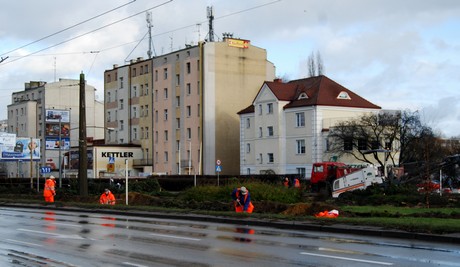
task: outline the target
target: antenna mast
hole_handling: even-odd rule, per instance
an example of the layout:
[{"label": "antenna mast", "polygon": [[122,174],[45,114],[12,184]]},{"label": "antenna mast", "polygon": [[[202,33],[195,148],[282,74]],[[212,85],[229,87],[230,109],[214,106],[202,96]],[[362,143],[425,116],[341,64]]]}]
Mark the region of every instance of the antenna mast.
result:
[{"label": "antenna mast", "polygon": [[151,23],[151,12],[147,12],[146,15],[147,26],[148,30],[149,38],[149,50],[147,52],[148,58],[151,59],[152,57],[152,41],[151,28],[154,26]]},{"label": "antenna mast", "polygon": [[213,22],[214,18],[213,11],[213,6],[208,6],[207,9],[207,17],[209,21],[209,31],[208,36],[209,34],[209,40],[210,42],[214,42],[214,33]]}]

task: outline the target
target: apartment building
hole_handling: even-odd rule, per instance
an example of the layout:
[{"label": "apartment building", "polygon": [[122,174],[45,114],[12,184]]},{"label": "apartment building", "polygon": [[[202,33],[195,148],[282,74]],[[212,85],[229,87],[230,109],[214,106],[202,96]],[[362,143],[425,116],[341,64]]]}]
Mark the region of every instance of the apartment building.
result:
[{"label": "apartment building", "polygon": [[107,137],[107,143],[116,142],[120,144],[141,144],[144,156],[143,160],[134,164],[144,172],[174,174],[195,174],[216,175],[216,160],[221,162],[221,174],[239,174],[239,122],[237,113],[250,101],[259,89],[261,82],[272,81],[275,76],[275,66],[267,58],[266,50],[251,45],[249,40],[226,38],[221,42],[206,42],[146,60],[139,58],[123,66],[114,65],[113,69],[105,71],[105,119],[106,127],[112,127],[116,130]]},{"label": "apartment building", "polygon": [[[295,174],[303,178],[310,178],[312,163],[330,160],[331,155],[327,153],[327,131],[338,122],[362,115],[371,112],[379,112],[381,108],[325,76],[318,76],[284,83],[280,80],[263,83],[252,104],[239,112],[240,120],[240,144],[241,174],[261,174],[265,173],[288,174]],[[337,159],[348,164],[360,163],[351,157]]]},{"label": "apartment building", "polygon": [[[73,146],[78,146],[79,108],[79,80],[71,79],[59,79],[59,81],[50,83],[39,81],[33,81],[25,83],[25,90],[12,93],[11,104],[7,106],[8,114],[7,132],[21,138],[37,143],[40,151],[34,166],[30,169],[30,160],[26,158],[18,160],[14,154],[12,158],[2,158],[2,161],[7,162],[8,175],[14,177],[35,177],[38,172],[38,166],[50,166],[54,173],[59,172],[60,163],[63,159],[62,155]],[[86,101],[86,111],[87,133],[88,139],[104,139],[103,117],[104,107],[103,103],[96,100],[95,88],[87,83],[85,87]]]}]

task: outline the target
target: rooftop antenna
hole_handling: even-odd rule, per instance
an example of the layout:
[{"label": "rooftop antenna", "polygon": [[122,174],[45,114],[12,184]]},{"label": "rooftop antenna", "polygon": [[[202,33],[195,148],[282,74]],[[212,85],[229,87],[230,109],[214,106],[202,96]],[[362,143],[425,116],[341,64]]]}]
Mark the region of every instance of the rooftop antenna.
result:
[{"label": "rooftop antenna", "polygon": [[214,17],[213,6],[208,6],[207,9],[207,17],[209,21],[209,34],[208,32],[209,40],[210,42],[214,42],[214,32],[213,23]]},{"label": "rooftop antenna", "polygon": [[152,52],[153,42],[152,37],[151,30],[153,26],[151,22],[151,12],[146,12],[146,18],[148,31],[149,39],[149,50],[147,52],[148,58],[151,59],[152,57]]},{"label": "rooftop antenna", "polygon": [[200,32],[201,27],[201,23],[197,23],[196,26],[197,26],[198,38],[198,42],[196,43],[199,43],[201,38],[201,30]]}]

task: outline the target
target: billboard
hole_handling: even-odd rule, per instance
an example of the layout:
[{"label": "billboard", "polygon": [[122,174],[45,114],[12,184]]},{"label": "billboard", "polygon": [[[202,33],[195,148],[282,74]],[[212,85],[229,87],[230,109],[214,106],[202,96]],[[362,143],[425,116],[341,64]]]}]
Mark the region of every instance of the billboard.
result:
[{"label": "billboard", "polygon": [[70,148],[70,138],[66,137],[61,137],[61,145],[59,142],[59,137],[46,137],[45,140],[45,149],[50,150],[59,150],[61,147],[61,150],[69,150]]},{"label": "billboard", "polygon": [[10,145],[1,145],[1,160],[22,160],[26,161],[31,159],[31,156],[33,161],[40,161],[40,139],[22,138],[18,137],[13,145],[9,144]]},{"label": "billboard", "polygon": [[62,123],[70,123],[70,111],[68,110],[57,110],[51,109],[53,110],[46,110],[45,120],[46,122],[59,123],[59,119],[61,122]]}]

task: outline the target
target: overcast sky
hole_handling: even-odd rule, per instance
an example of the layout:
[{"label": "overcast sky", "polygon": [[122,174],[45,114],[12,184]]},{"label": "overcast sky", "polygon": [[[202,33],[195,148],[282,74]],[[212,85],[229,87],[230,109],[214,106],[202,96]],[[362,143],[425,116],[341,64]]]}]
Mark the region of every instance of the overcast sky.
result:
[{"label": "overcast sky", "polygon": [[215,19],[214,26],[216,37],[220,40],[224,32],[233,33],[234,37],[250,40],[252,44],[267,50],[269,60],[275,64],[277,76],[291,80],[307,77],[306,62],[310,54],[319,52],[323,61],[325,75],[384,109],[407,109],[420,112],[425,123],[446,137],[460,136],[460,1],[454,0],[277,0],[192,0],[78,0],[24,0],[12,1],[0,0],[0,57],[5,59],[0,65],[0,119],[7,119],[7,105],[11,103],[11,93],[24,90],[24,82],[39,81],[52,82],[61,78],[79,79],[81,71],[85,74],[88,83],[96,87],[99,100],[103,101],[103,72],[114,64],[124,65],[126,60],[141,57],[147,58],[148,39],[143,39],[147,34],[146,11],[151,11],[154,55],[159,55],[183,48],[188,44],[194,44],[208,37],[207,6],[213,6]]}]

